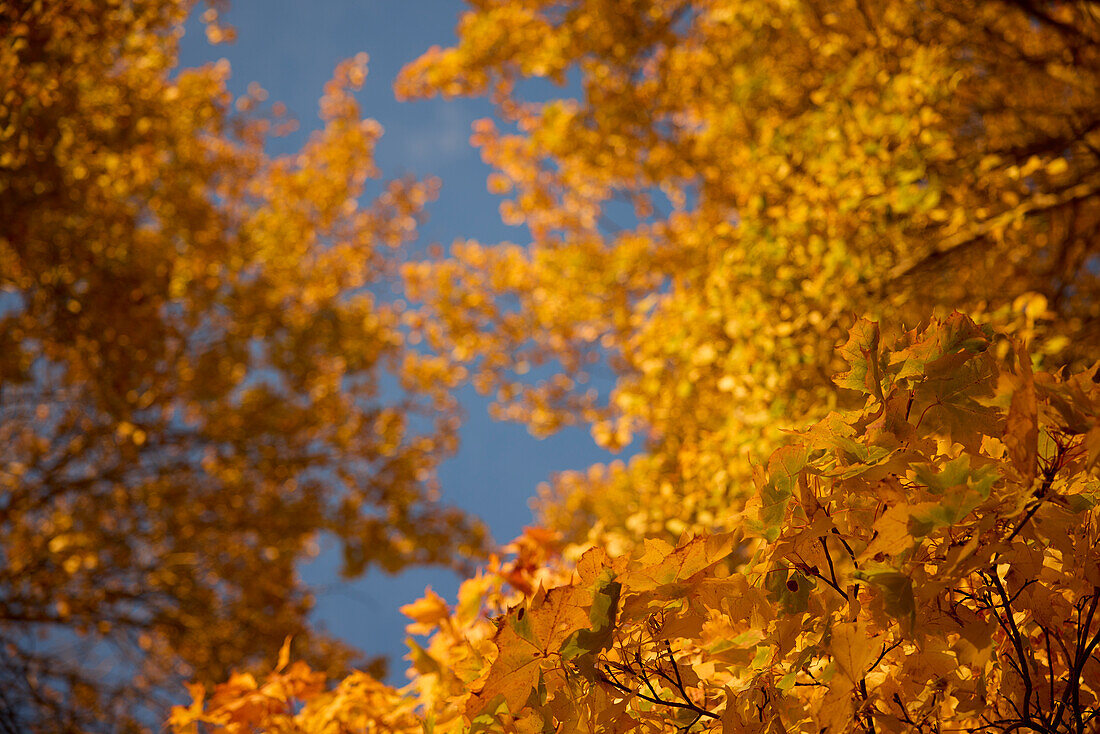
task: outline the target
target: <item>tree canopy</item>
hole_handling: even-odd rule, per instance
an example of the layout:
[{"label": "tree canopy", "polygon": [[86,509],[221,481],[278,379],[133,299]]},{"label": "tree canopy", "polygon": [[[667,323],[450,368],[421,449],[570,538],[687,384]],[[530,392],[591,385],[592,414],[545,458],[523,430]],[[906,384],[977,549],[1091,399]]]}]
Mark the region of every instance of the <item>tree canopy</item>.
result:
[{"label": "tree canopy", "polygon": [[[400,254],[437,187],[436,181],[392,180],[372,203],[361,203],[381,127],[362,116],[353,94],[367,74],[365,54],[339,65],[320,102],[324,125],[297,154],[273,158],[264,153],[264,139],[288,123],[278,109],[261,111],[265,93],[257,87],[238,100],[226,91],[227,65],[176,70],[176,43],[192,1],[79,2],[0,2],[0,461],[0,722],[7,730],[122,730],[147,707],[161,716],[182,680],[221,681],[233,667],[273,659],[272,641],[294,634],[297,651],[339,673],[350,653],[305,623],[313,599],[297,576],[297,563],[314,553],[321,533],[340,538],[348,576],[373,566],[392,571],[413,563],[460,564],[483,543],[481,525],[437,503],[432,470],[455,445],[454,404],[431,359],[404,351],[399,308],[384,298]],[[210,36],[224,35],[212,7],[206,10]],[[381,396],[383,374],[401,386]]]},{"label": "tree canopy", "polygon": [[1100,519],[1100,386],[1095,368],[1064,378],[1033,372],[1030,356],[1019,346],[998,357],[992,332],[957,313],[886,345],[876,324],[860,320],[840,354],[850,368],[836,379],[867,396],[864,408],[833,413],[799,434],[755,471],[753,492],[736,532],[684,536],[677,545],[647,537],[633,556],[611,556],[599,545],[558,554],[542,532],[518,544],[516,560],[465,581],[454,608],[432,594],[405,608],[411,633],[432,635],[426,646],[410,639],[412,684],[400,692],[357,673],[328,691],[305,664],[281,665],[262,681],[239,674],[215,689],[208,701],[196,686],[191,708],[177,707],[170,723],[179,734],[197,731],[327,732],[331,731],[440,732],[898,732],[995,731],[1083,732],[1100,714],[1100,546],[1097,536]]},{"label": "tree canopy", "polygon": [[[782,431],[845,403],[828,379],[840,364],[832,353],[859,314],[911,326],[957,308],[1035,341],[1034,351],[1048,366],[1088,364],[1099,355],[1100,221],[1100,23],[1095,2],[957,2],[770,0],[535,0],[470,3],[453,48],[431,50],[403,71],[396,88],[408,97],[489,95],[500,122],[485,121],[472,138],[495,171],[488,185],[505,196],[500,215],[528,227],[532,240],[517,245],[458,242],[442,261],[408,266],[409,289],[425,303],[425,327],[438,351],[475,370],[477,384],[499,400],[499,413],[544,434],[568,423],[590,425],[596,441],[615,449],[639,437],[644,451],[628,465],[559,477],[542,506],[542,521],[579,540],[593,529],[624,545],[654,532],[675,540],[684,529],[731,528],[752,462],[782,442]],[[561,96],[538,102],[523,98],[532,78],[568,84]],[[610,371],[611,393],[590,386]]]},{"label": "tree canopy", "polygon": [[[1,324],[5,446],[4,641],[46,626],[99,650],[106,641],[136,651],[136,682],[115,688],[46,647],[15,646],[5,669],[39,712],[71,711],[73,727],[90,727],[178,673],[191,677],[190,704],[172,710],[174,732],[867,732],[1028,731],[1085,734],[1100,716],[1100,115],[1100,4],[1086,0],[470,0],[451,49],[432,48],[403,70],[394,89],[405,98],[487,96],[497,113],[474,128],[505,223],[526,226],[529,242],[456,242],[447,253],[397,264],[433,183],[397,181],[369,208],[359,208],[377,134],[350,96],[366,74],[361,56],[340,66],[321,103],[326,125],[296,157],[265,156],[261,89],[232,105],[220,66],[171,76],[173,39],[189,3],[83,3],[6,9],[0,201],[6,310]],[[543,434],[583,424],[605,448],[641,447],[632,460],[559,476],[539,494],[538,523],[464,582],[453,605],[433,592],[408,605],[410,684],[399,690],[345,666],[303,622],[309,599],[294,570],[319,530],[343,539],[348,569],[446,561],[478,546],[477,525],[432,503],[431,469],[456,439],[451,388],[467,381],[496,400],[494,414]],[[372,287],[398,277],[411,309],[374,297]],[[391,405],[378,394],[381,373],[395,374],[408,397]]]}]

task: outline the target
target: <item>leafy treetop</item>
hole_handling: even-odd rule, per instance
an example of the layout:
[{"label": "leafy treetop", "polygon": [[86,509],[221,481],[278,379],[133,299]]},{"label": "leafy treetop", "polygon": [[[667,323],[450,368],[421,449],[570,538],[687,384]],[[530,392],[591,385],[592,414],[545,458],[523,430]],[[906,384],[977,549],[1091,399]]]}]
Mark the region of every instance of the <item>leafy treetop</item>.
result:
[{"label": "leafy treetop", "polygon": [[[453,404],[435,361],[404,352],[399,307],[379,297],[437,184],[433,181],[389,181],[374,201],[361,206],[381,128],[362,115],[353,95],[366,78],[365,54],[339,65],[319,104],[324,126],[296,154],[275,158],[264,153],[264,139],[288,124],[278,107],[262,114],[262,88],[234,100],[226,89],[227,63],[177,71],[177,43],[191,0],[74,0],[63,2],[0,2],[0,475],[0,632],[4,644],[0,681],[0,725],[13,730],[120,729],[143,718],[142,708],[166,712],[164,691],[184,679],[223,680],[231,667],[268,659],[270,640],[294,634],[298,650],[341,670],[348,652],[307,628],[311,599],[295,570],[325,532],[341,540],[348,575],[372,565],[392,571],[413,563],[459,563],[481,543],[480,526],[436,502],[432,469],[455,446]],[[213,7],[205,12],[212,38],[225,36]],[[402,388],[381,395],[381,376],[388,371]]]},{"label": "leafy treetop", "polygon": [[1016,343],[1000,357],[992,331],[957,313],[905,334],[890,348],[873,322],[860,321],[841,353],[850,369],[838,378],[867,396],[863,408],[832,413],[795,437],[754,472],[755,488],[737,532],[684,538],[676,545],[648,538],[632,558],[610,556],[602,547],[560,546],[548,532],[533,529],[516,542],[513,562],[496,562],[462,586],[454,609],[433,593],[405,608],[413,634],[432,634],[426,647],[410,638],[411,684],[396,691],[358,673],[327,690],[307,667],[279,668],[261,682],[238,675],[208,698],[195,686],[193,705],[176,709],[170,722],[175,732],[329,732],[333,731],[440,732],[884,732],[998,731],[1083,732],[1100,714],[1100,413],[1100,366],[1065,377],[1033,372],[1031,360]]},{"label": "leafy treetop", "polygon": [[[838,364],[831,351],[861,313],[911,325],[958,308],[1035,342],[1035,354],[1049,366],[1089,364],[1100,355],[1100,302],[1095,297],[1100,266],[1100,22],[1093,2],[846,0],[477,0],[462,17],[454,47],[432,49],[404,70],[396,88],[407,97],[488,95],[499,120],[478,123],[472,139],[494,170],[488,181],[507,223],[527,226],[529,244],[456,242],[448,256],[406,268],[407,287],[424,308],[410,317],[431,345],[497,401],[497,415],[524,422],[539,436],[571,423],[589,426],[599,444],[615,450],[642,436],[645,450],[630,462],[561,476],[543,497],[541,521],[577,540],[587,536],[626,549],[641,536],[733,527],[754,452],[767,452],[784,441],[780,427],[818,419],[850,397],[828,383]],[[531,102],[532,79],[569,86],[542,95]]]}]

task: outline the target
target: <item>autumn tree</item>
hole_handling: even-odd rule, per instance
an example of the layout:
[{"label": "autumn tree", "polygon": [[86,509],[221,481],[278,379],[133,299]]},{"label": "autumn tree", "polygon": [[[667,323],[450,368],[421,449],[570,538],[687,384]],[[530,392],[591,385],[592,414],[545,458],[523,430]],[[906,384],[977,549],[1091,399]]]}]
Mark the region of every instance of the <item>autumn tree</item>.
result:
[{"label": "autumn tree", "polygon": [[459,241],[444,258],[407,267],[409,292],[425,305],[412,319],[431,344],[497,400],[497,416],[524,422],[538,435],[568,424],[590,425],[596,441],[613,450],[639,438],[643,451],[629,462],[560,476],[541,502],[541,520],[574,539],[590,538],[625,549],[643,536],[735,527],[753,461],[784,441],[784,429],[818,418],[851,397],[828,380],[839,364],[832,354],[857,314],[911,326],[958,308],[1031,341],[1036,358],[1049,367],[1089,364],[1100,356],[1100,88],[1100,6],[1088,0],[900,1],[888,0],[574,0],[478,1],[461,17],[455,47],[431,50],[404,70],[396,88],[407,97],[486,95],[495,103],[498,120],[479,123],[472,139],[494,170],[488,186],[505,197],[500,214],[531,236],[518,244]]},{"label": "autumn tree", "polygon": [[405,608],[411,633],[431,635],[426,645],[410,640],[412,683],[399,692],[359,672],[326,689],[323,677],[284,653],[276,670],[260,680],[239,674],[210,692],[194,686],[192,705],[173,711],[174,732],[508,732],[896,733],[965,731],[1070,733],[1094,732],[1100,711],[1100,366],[1062,377],[1035,372],[1024,348],[957,313],[889,340],[872,321],[860,320],[838,355],[848,366],[836,383],[865,397],[863,407],[831,414],[792,439],[754,472],[754,488],[737,532],[684,537],[675,545],[648,537],[632,557],[612,555],[598,546],[561,553],[546,532],[530,532],[516,543],[514,561],[496,564],[464,583],[453,608],[433,593]]},{"label": "autumn tree", "polygon": [[[333,683],[286,656],[267,677],[234,676],[214,690],[198,686],[170,721],[176,731],[567,732],[1087,732],[1100,720],[1100,484],[1099,301],[1100,10],[1094,2],[999,0],[993,2],[572,0],[568,2],[475,0],[461,22],[456,47],[432,50],[404,71],[397,88],[409,96],[489,95],[500,118],[475,129],[507,222],[527,225],[530,243],[457,243],[447,257],[406,267],[407,287],[425,306],[407,319],[457,372],[470,368],[475,385],[497,397],[499,413],[544,434],[568,423],[591,424],[596,440],[613,449],[641,434],[644,451],[630,463],[562,476],[541,501],[545,529],[531,530],[462,587],[454,606],[432,593],[402,609],[412,620],[410,684],[399,691],[360,673]],[[561,83],[561,99],[525,99],[531,78]],[[610,396],[588,386],[602,371],[613,376]]]},{"label": "autumn tree", "polygon": [[[223,680],[231,669],[270,660],[279,639],[294,634],[296,652],[339,671],[349,652],[306,624],[312,598],[295,571],[324,534],[339,539],[348,576],[371,566],[393,571],[414,563],[455,563],[481,545],[481,527],[438,503],[432,469],[455,444],[453,405],[437,361],[404,352],[399,307],[387,299],[396,257],[436,189],[435,181],[394,180],[368,205],[361,205],[381,128],[361,115],[353,94],[366,77],[365,54],[339,65],[320,102],[323,128],[294,156],[266,156],[263,141],[286,122],[279,109],[260,114],[264,93],[257,86],[235,101],[227,91],[227,64],[177,70],[177,43],[192,0],[69,0],[62,2],[0,2],[0,583],[0,728],[4,731],[120,731],[159,720],[181,679]],[[211,39],[226,35],[213,6],[205,10]]]}]

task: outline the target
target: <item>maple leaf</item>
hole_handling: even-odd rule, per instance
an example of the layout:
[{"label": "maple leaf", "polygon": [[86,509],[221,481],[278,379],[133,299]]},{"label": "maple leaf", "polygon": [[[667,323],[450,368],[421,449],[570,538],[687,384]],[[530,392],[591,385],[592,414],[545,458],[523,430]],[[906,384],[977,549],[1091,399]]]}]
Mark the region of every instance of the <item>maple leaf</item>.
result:
[{"label": "maple leaf", "polygon": [[519,713],[537,685],[546,651],[537,644],[518,632],[510,623],[506,622],[492,639],[499,652],[484,683],[479,690],[470,697],[465,708],[466,714],[471,720],[488,711],[498,697],[502,698],[509,711]]},{"label": "maple leaf", "polygon": [[912,549],[916,544],[918,539],[911,529],[910,520],[912,513],[910,505],[902,503],[892,506],[876,519],[873,526],[874,536],[873,540],[859,556],[860,560],[871,559],[880,554],[891,556],[901,555]]},{"label": "maple leaf", "polygon": [[837,375],[834,379],[835,384],[840,387],[854,390],[882,399],[882,391],[879,356],[880,331],[878,324],[862,318],[851,328],[848,340],[837,352],[850,366],[849,371]]},{"label": "maple leaf", "polygon": [[972,490],[984,498],[989,496],[990,489],[1001,476],[994,465],[988,464],[971,469],[971,454],[963,454],[939,466],[931,464],[918,464],[913,467],[914,479],[924,485],[935,495],[945,495],[956,489]]},{"label": "maple leaf", "polygon": [[990,379],[997,377],[997,370],[991,357],[985,353],[976,355],[964,351],[946,356],[931,364],[914,388],[913,414],[918,416],[917,425],[927,431],[939,433],[961,443],[972,451],[977,452],[982,432],[992,429],[997,430],[1004,421],[1000,411],[987,403],[995,391]]},{"label": "maple leaf", "polygon": [[769,459],[767,480],[759,484],[756,494],[747,502],[746,513],[750,519],[745,523],[748,529],[770,540],[775,540],[779,533],[780,525],[786,514],[787,507],[798,481],[798,476],[808,460],[806,448],[800,445],[793,445],[778,449]]},{"label": "maple leaf", "polygon": [[[968,424],[970,435],[925,437],[916,417],[911,446],[882,447],[867,408],[836,413],[801,435],[802,443],[774,452],[765,481],[777,496],[798,490],[804,511],[775,514],[776,539],[753,540],[753,552],[739,567],[730,564],[737,534],[686,537],[677,545],[649,537],[631,560],[596,546],[583,551],[574,566],[548,553],[527,575],[562,584],[537,592],[501,617],[491,638],[485,617],[429,599],[421,611],[439,621],[427,650],[413,645],[414,683],[429,714],[423,725],[445,732],[666,731],[706,718],[730,731],[863,730],[903,731],[930,711],[966,731],[982,716],[1010,716],[1027,687],[1020,665],[1029,665],[1033,691],[1048,680],[1059,692],[1088,678],[1072,669],[1068,656],[1046,656],[1027,640],[1065,633],[1081,636],[1080,608],[1090,606],[1100,570],[1088,501],[1096,492],[1083,439],[1059,421],[1074,390],[1093,389],[1080,383],[1065,391],[1053,378],[1036,375],[1036,420],[1045,438],[1052,493],[1038,505],[1000,438],[1003,421]],[[174,723],[182,730],[192,722],[254,726],[292,715],[287,703],[293,695],[319,696],[314,679],[293,670],[261,682],[239,675],[216,691],[215,700],[181,712]],[[1011,360],[989,355],[989,369],[974,394],[992,391],[981,403],[1002,420],[1012,409]],[[495,582],[479,575],[462,593],[469,608],[475,595],[500,608],[503,582],[515,564],[494,561]],[[937,376],[969,359],[961,350],[921,364]],[[392,699],[381,708],[403,716],[409,700]],[[533,565],[531,549],[517,545],[513,551]],[[917,343],[952,343],[916,333]],[[469,636],[455,635],[459,614]],[[958,599],[980,599],[981,605],[959,604]],[[999,679],[984,675],[998,665]]]},{"label": "maple leaf", "polygon": [[[565,539],[560,557],[542,542],[521,543],[494,582],[513,581],[517,596],[486,589],[485,611],[496,612],[533,593],[493,630],[466,596],[460,623],[441,624],[427,647],[440,669],[414,678],[421,705],[445,731],[658,732],[721,727],[728,732],[957,730],[1047,728],[1082,730],[1097,711],[1089,688],[1096,655],[1078,665],[1096,593],[1095,517],[1098,395],[1094,374],[1080,369],[1100,355],[1094,230],[1100,191],[1100,131],[1095,124],[1100,33],[1087,3],[948,0],[820,3],[745,1],[615,3],[611,2],[474,2],[461,19],[452,48],[431,50],[400,74],[399,95],[486,95],[498,115],[473,130],[507,223],[526,226],[522,244],[457,242],[448,253],[403,268],[412,334],[431,355],[419,376],[448,390],[465,380],[498,399],[494,413],[544,435],[570,425],[588,425],[599,444],[615,449],[644,434],[644,445],[630,462],[561,474],[539,496],[538,515]],[[538,581],[579,589],[575,630],[549,647],[528,618],[544,599]],[[743,526],[756,535],[731,557],[708,564],[683,549],[708,534]],[[613,620],[609,642],[581,676],[556,653]],[[1035,366],[1070,375],[1034,374],[1034,411],[1022,365],[1005,358],[1015,339],[1031,345]],[[576,77],[575,91],[532,102],[525,81]],[[508,645],[546,657],[534,668],[505,656]],[[892,345],[885,335],[902,323],[922,323]],[[595,369],[610,375],[609,390],[590,388]],[[1037,498],[1030,468],[1042,468],[1046,492]],[[851,313],[864,314],[837,355]],[[848,390],[871,398],[852,412]]]},{"label": "maple leaf", "polygon": [[855,706],[853,698],[854,686],[847,676],[842,676],[829,686],[825,695],[822,699],[815,720],[820,731],[830,734],[847,730],[854,719]]},{"label": "maple leaf", "polygon": [[865,676],[871,664],[879,656],[880,636],[870,635],[865,623],[859,621],[836,624],[831,630],[830,651],[842,674],[853,684],[859,683]]},{"label": "maple leaf", "polygon": [[644,591],[684,581],[705,570],[727,557],[733,549],[736,538],[736,532],[695,537],[675,548],[656,540],[646,542],[646,551],[636,562],[636,568],[631,568],[622,578],[623,585],[635,592]]},{"label": "maple leaf", "polygon": [[809,607],[810,592],[817,586],[816,582],[798,570],[788,570],[784,565],[773,569],[766,577],[764,584],[769,593],[769,597],[787,614],[799,614],[806,611]]},{"label": "maple leaf", "polygon": [[510,713],[517,714],[535,689],[544,666],[560,665],[560,652],[564,642],[577,631],[588,626],[593,591],[573,586],[563,586],[536,593],[531,602],[514,608],[505,616],[492,640],[498,652],[480,689],[470,697],[465,707],[466,716],[471,719],[488,712],[496,698],[501,696]]},{"label": "maple leaf", "polygon": [[909,333],[913,343],[905,349],[895,352],[890,358],[890,366],[896,380],[908,379],[937,373],[957,363],[952,358],[984,352],[990,346],[991,336],[989,328],[980,326],[964,314],[956,311],[944,320],[934,319],[928,327]]}]

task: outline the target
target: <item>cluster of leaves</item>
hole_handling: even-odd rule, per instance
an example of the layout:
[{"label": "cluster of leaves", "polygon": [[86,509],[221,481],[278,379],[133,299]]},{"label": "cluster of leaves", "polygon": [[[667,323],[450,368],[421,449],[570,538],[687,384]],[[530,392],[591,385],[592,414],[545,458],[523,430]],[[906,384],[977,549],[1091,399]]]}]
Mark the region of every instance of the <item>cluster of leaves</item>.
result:
[{"label": "cluster of leaves", "polygon": [[[454,405],[432,362],[404,352],[399,308],[378,297],[437,182],[408,180],[388,182],[372,203],[362,204],[381,127],[361,114],[353,95],[367,74],[365,54],[339,65],[319,104],[324,126],[294,155],[274,158],[264,153],[264,140],[288,123],[280,109],[260,114],[264,91],[256,87],[235,101],[227,90],[228,64],[176,70],[176,45],[192,0],[69,0],[62,2],[0,2],[0,523],[0,726],[12,731],[122,728],[146,707],[167,711],[163,687],[176,690],[180,679],[223,680],[232,667],[270,659],[270,641],[293,633],[300,652],[311,651],[339,671],[348,652],[309,634],[306,618],[312,602],[296,568],[326,532],[342,540],[349,575],[372,563],[392,571],[411,563],[452,563],[481,544],[479,526],[435,502],[432,469],[454,447]],[[404,389],[380,395],[381,376],[388,371]],[[211,7],[205,13],[212,38],[226,36]]]},{"label": "cluster of leaves", "polygon": [[[1100,16],[1095,2],[1023,0],[566,0],[479,0],[462,16],[455,47],[431,50],[403,71],[396,88],[408,96],[489,95],[499,114],[474,130],[506,222],[528,226],[531,243],[491,245],[460,241],[444,259],[408,266],[408,289],[425,307],[416,317],[430,345],[473,374],[475,385],[496,397],[498,416],[525,422],[538,435],[570,423],[590,426],[596,441],[614,450],[641,436],[647,445],[629,464],[562,476],[544,495],[540,521],[575,538],[628,547],[642,537],[733,526],[753,457],[782,444],[782,427],[819,418],[842,402],[827,379],[837,367],[831,352],[859,314],[910,325],[957,308],[1030,339],[1050,366],[1091,363],[1100,347],[1100,248]],[[531,78],[567,85],[562,92],[530,101]]]},{"label": "cluster of leaves", "polygon": [[[0,727],[123,729],[178,676],[197,679],[193,705],[172,715],[175,729],[368,730],[929,730],[996,728],[1083,732],[1097,712],[1097,387],[1091,364],[1100,354],[1100,14],[1093,0],[473,0],[452,49],[431,49],[397,80],[401,95],[491,95],[500,117],[475,128],[506,223],[527,225],[529,245],[457,243],[447,257],[409,264],[399,273],[415,312],[378,297],[436,184],[398,180],[362,207],[380,129],[355,104],[366,57],[341,64],[320,103],[324,127],[295,155],[273,159],[263,151],[282,115],[261,116],[262,89],[231,99],[225,63],[174,74],[176,38],[193,0],[0,2]],[[306,627],[310,599],[295,570],[324,530],[342,539],[347,572],[451,560],[479,545],[478,527],[435,504],[431,471],[456,440],[451,388],[467,378],[538,435],[577,422],[612,450],[644,435],[645,451],[630,462],[563,476],[542,497],[543,524],[463,587],[455,610],[434,594],[407,608],[428,645],[413,644],[413,686],[398,692],[359,672],[326,687],[346,657]],[[250,667],[288,633],[321,670],[281,658],[263,682],[230,666]],[[850,314],[917,324],[933,309],[942,319],[885,350],[877,327]],[[1039,373],[1012,339],[993,339],[954,307],[1032,343],[1037,367],[1070,367],[1067,379]],[[571,83],[576,95],[532,103],[523,95],[529,78]],[[379,395],[384,371],[406,391],[392,404]],[[231,37],[207,9],[209,39]],[[610,391],[588,386],[603,367],[611,371]]]},{"label": "cluster of leaves", "polygon": [[840,353],[850,366],[837,382],[867,396],[864,408],[828,414],[755,470],[755,490],[741,520],[743,532],[686,537],[676,546],[649,538],[633,558],[612,556],[599,547],[557,549],[547,532],[530,532],[516,544],[517,558],[465,582],[454,610],[433,593],[405,609],[413,633],[432,633],[427,647],[410,640],[413,682],[399,692],[357,675],[324,692],[305,666],[270,675],[262,685],[238,678],[217,688],[208,702],[196,688],[192,707],[176,709],[171,722],[176,732],[326,732],[330,731],[443,732],[899,732],[994,731],[1085,732],[1100,719],[1100,387],[1097,367],[1063,378],[1034,371],[1022,347],[999,356],[991,331],[958,314],[902,335],[893,348],[884,348],[877,324],[861,320]]}]

